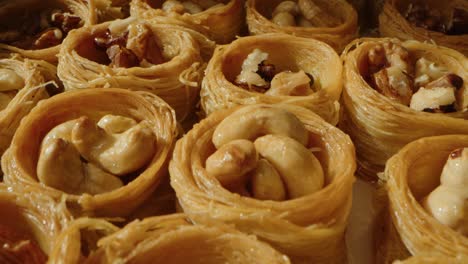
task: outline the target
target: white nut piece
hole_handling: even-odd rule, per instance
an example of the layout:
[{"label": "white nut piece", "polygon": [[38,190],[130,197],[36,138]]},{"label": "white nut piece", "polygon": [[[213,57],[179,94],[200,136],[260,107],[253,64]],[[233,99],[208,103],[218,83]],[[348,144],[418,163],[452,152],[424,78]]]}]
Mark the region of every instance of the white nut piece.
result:
[{"label": "white nut piece", "polygon": [[260,63],[264,61],[268,58],[268,53],[263,52],[258,49],[254,49],[247,57],[243,62],[242,67],[240,74],[236,78],[236,82],[239,83],[258,86],[264,86],[268,83],[257,73]]},{"label": "white nut piece", "polygon": [[252,196],[257,199],[263,200],[267,200],[282,201],[286,199],[286,191],[281,177],[274,167],[265,159],[260,159],[258,163],[256,168],[250,174],[251,180],[250,178]]},{"label": "white nut piece", "polygon": [[283,109],[267,106],[250,106],[237,111],[226,118],[218,125],[214,132],[212,139],[213,143],[219,149],[223,145],[235,139],[240,139],[255,140],[257,137],[269,134],[282,135],[293,138],[305,146],[308,144],[309,134],[303,123],[293,114]]},{"label": "white nut piece", "polygon": [[310,86],[311,80],[302,69],[298,72],[282,72],[275,75],[271,82],[271,88],[264,94],[275,96],[305,96],[314,93]]},{"label": "white nut piece", "polygon": [[123,184],[120,179],[99,169],[91,164],[86,164],[81,161],[80,155],[74,146],[70,143],[61,138],[52,138],[47,143],[42,145],[37,167],[37,174],[39,181],[49,186],[71,194],[80,194],[84,193],[95,194],[106,192],[121,187]]},{"label": "white nut piece", "polygon": [[430,82],[439,78],[443,76],[448,73],[448,69],[442,66],[436,64],[430,60],[424,57],[423,57],[419,59],[418,60],[415,65],[415,84],[418,88],[422,86],[424,86]]},{"label": "white nut piece", "polygon": [[113,115],[109,114],[102,117],[97,124],[100,128],[104,129],[106,132],[110,134],[115,133],[121,133],[137,125],[137,123],[134,119],[118,115]]},{"label": "white nut piece", "polygon": [[122,133],[116,134],[109,134],[103,129],[99,127],[90,119],[86,117],[80,117],[72,131],[71,140],[83,157],[87,160],[97,165],[106,171],[115,175],[120,176],[136,171],[146,165],[152,158],[156,150],[155,145],[156,139],[147,122],[143,121]]},{"label": "white nut piece", "polygon": [[217,151],[207,158],[205,167],[208,174],[218,179],[219,182],[225,187],[236,185],[244,185],[247,173],[256,167],[258,159],[258,155],[252,142],[248,140],[241,139],[237,140],[234,140],[220,147]]},{"label": "white nut piece", "polygon": [[278,135],[266,135],[255,140],[254,144],[260,156],[268,160],[279,173],[285,184],[289,198],[293,199],[316,192],[322,188],[324,184],[324,174],[322,166],[316,157],[304,145],[289,137]]},{"label": "white nut piece", "polygon": [[173,12],[181,14],[184,13],[185,9],[183,5],[179,1],[175,0],[166,0],[162,5],[162,10],[166,12]]},{"label": "white nut piece", "polygon": [[468,148],[460,148],[455,150],[451,152],[441,174],[441,185],[456,187],[464,187],[468,189]]},{"label": "white nut piece", "polygon": [[443,87],[431,88],[427,89],[422,87],[411,97],[410,108],[416,110],[421,111],[425,109],[437,109],[441,106],[453,104],[456,100],[454,88],[448,87]]},{"label": "white nut piece", "polygon": [[10,91],[19,90],[23,88],[25,84],[23,78],[22,78],[12,70],[8,69],[0,69],[0,90],[1,92],[6,91]]}]

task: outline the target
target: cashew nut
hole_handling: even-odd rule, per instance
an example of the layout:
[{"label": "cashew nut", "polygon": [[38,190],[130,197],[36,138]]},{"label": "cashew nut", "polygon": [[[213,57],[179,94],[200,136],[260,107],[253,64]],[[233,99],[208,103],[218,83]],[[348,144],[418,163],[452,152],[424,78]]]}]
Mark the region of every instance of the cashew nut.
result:
[{"label": "cashew nut", "polygon": [[301,121],[293,114],[285,110],[278,108],[266,106],[250,106],[237,111],[222,121],[217,127],[214,132],[212,140],[217,149],[218,148],[230,141],[237,139],[242,139],[255,140],[257,137],[269,134],[282,135],[293,138],[305,146],[308,142],[309,133]]},{"label": "cashew nut", "polygon": [[184,7],[179,1],[175,0],[166,0],[162,5],[162,10],[166,12],[173,12],[181,14],[183,13],[185,9]]},{"label": "cashew nut", "polygon": [[454,229],[464,235],[468,235],[468,148],[460,148],[451,152],[441,174],[441,184],[426,197],[422,203],[425,209],[435,218],[441,223]]},{"label": "cashew nut", "polygon": [[196,14],[202,12],[203,12],[203,8],[198,5],[198,4],[188,1],[181,2],[184,7],[186,12],[190,13],[191,14]]},{"label": "cashew nut", "polygon": [[100,128],[104,129],[107,133],[111,134],[116,133],[121,133],[137,125],[137,123],[134,119],[122,116],[116,115],[110,115],[110,114],[102,117],[97,124]]},{"label": "cashew nut", "polygon": [[256,167],[258,159],[258,155],[252,142],[248,140],[241,139],[237,140],[234,140],[222,146],[206,160],[206,170],[208,174],[216,177],[223,186],[242,185],[245,181],[247,173]]},{"label": "cashew nut", "polygon": [[256,149],[260,155],[271,163],[281,176],[285,185],[290,198],[292,199],[313,193],[321,189],[324,184],[324,173],[321,165],[317,158],[303,145],[292,138],[280,135],[266,135],[255,140],[254,144]]},{"label": "cashew nut", "polygon": [[264,159],[259,159],[256,169],[251,172],[251,186],[252,196],[257,199],[264,200],[271,200],[282,201],[286,199],[286,193],[283,182],[280,175],[272,165],[268,161]]},{"label": "cashew nut", "polygon": [[300,72],[282,72],[275,75],[271,82],[271,87],[265,94],[274,96],[278,95],[301,96],[309,95],[313,92],[310,86],[311,79],[307,76],[303,70],[298,71]]},{"label": "cashew nut", "polygon": [[286,26],[294,26],[296,25],[295,20],[295,18],[291,13],[287,12],[279,12],[272,18],[272,22],[278,25],[283,27]]},{"label": "cashew nut", "polygon": [[61,138],[52,138],[42,145],[41,151],[38,162],[37,171],[38,179],[48,186],[73,194],[78,194],[85,193],[96,194],[112,190],[118,188],[123,185],[119,178],[109,174],[96,167],[91,164],[86,164],[81,161],[80,155],[74,146],[70,143]]},{"label": "cashew nut", "polygon": [[293,1],[283,1],[277,5],[272,14],[272,17],[275,17],[278,13],[285,12],[290,13],[290,14],[295,16],[299,14],[299,8],[297,4]]},{"label": "cashew nut", "polygon": [[115,175],[121,176],[134,171],[142,167],[149,162],[155,152],[155,137],[147,123],[143,121],[120,134],[112,134],[108,133],[103,129],[97,126],[93,121],[86,117],[82,117],[77,120],[77,124],[73,127],[71,140],[83,157],[89,161],[94,163],[103,169]]},{"label": "cashew nut", "polygon": [[0,69],[0,91],[6,91],[19,90],[23,88],[25,84],[23,78],[22,78],[17,74],[13,71],[9,69]]}]

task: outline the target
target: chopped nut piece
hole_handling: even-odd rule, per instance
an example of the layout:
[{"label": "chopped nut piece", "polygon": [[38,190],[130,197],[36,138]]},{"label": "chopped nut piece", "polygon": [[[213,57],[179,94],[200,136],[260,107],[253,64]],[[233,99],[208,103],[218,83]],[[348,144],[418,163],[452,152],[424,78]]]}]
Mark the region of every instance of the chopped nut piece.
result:
[{"label": "chopped nut piece", "polygon": [[268,54],[259,50],[260,49],[256,49],[250,53],[244,61],[242,65],[242,69],[240,74],[236,77],[236,83],[241,84],[247,84],[249,87],[253,85],[260,87],[268,86],[268,82],[263,79],[257,72],[260,64],[268,58]]},{"label": "chopped nut piece", "polygon": [[134,52],[140,61],[146,60],[153,64],[159,64],[164,62],[163,56],[157,43],[155,37],[153,33],[149,27],[143,24],[137,24],[129,26],[128,36],[128,40],[126,46],[129,49]]},{"label": "chopped nut piece", "polygon": [[61,28],[63,32],[67,33],[73,29],[79,28],[81,26],[82,22],[81,18],[78,16],[76,16],[66,12],[57,11],[53,13],[52,12],[51,19],[52,24],[56,27]]},{"label": "chopped nut piece", "polygon": [[298,3],[299,8],[303,16],[314,25],[318,27],[331,27],[339,25],[341,23],[340,19],[331,14],[329,14],[329,10],[325,10],[323,9],[311,0],[299,0]]},{"label": "chopped nut piece", "polygon": [[419,59],[418,59],[415,66],[415,88],[420,88],[418,87],[424,86],[430,82],[439,78],[446,74],[448,74],[448,70],[445,67],[437,65],[433,62],[429,60],[424,57],[423,57]]},{"label": "chopped nut piece", "polygon": [[49,29],[40,35],[40,36],[34,43],[34,48],[39,49],[43,49],[55,46],[60,44],[62,40],[63,36],[62,31],[61,33],[60,29],[55,28],[53,29]]},{"label": "chopped nut piece", "polygon": [[459,76],[455,74],[448,74],[444,76],[443,76],[436,80],[429,83],[424,87],[428,89],[430,88],[441,87],[452,87],[458,89],[460,89],[463,85],[463,79]]},{"label": "chopped nut piece", "polygon": [[273,78],[275,76],[276,72],[275,66],[272,64],[265,63],[265,61],[263,61],[258,65],[258,69],[257,73],[266,81],[270,82]]},{"label": "chopped nut piece", "polygon": [[[455,92],[454,88],[450,87],[438,87],[436,88],[430,88],[428,89],[424,88],[420,88],[417,93],[415,93],[411,99],[410,108],[420,111],[427,109],[432,109],[435,113],[436,109],[442,110],[445,109],[440,106],[445,106],[452,105],[456,100],[455,96]],[[446,106],[445,110],[449,110],[451,108]]]},{"label": "chopped nut piece", "polygon": [[107,49],[106,52],[111,62],[110,66],[119,67],[124,67],[126,68],[135,67],[139,65],[139,61],[137,56],[130,50],[124,47],[122,47],[118,45],[113,45]]},{"label": "chopped nut piece", "polygon": [[95,37],[94,40],[95,45],[99,47],[100,48],[106,49],[113,45],[125,46],[127,41],[128,35],[128,31],[127,31],[122,34],[117,36],[113,36],[110,31],[111,30],[107,30],[107,31]]},{"label": "chopped nut piece", "polygon": [[282,72],[276,75],[273,79],[271,83],[271,88],[264,94],[271,95],[304,96],[314,93],[310,86],[311,79],[305,74],[302,70],[298,72]]},{"label": "chopped nut piece", "polygon": [[374,88],[382,94],[404,105],[409,105],[411,98],[412,94],[411,84],[408,76],[397,67],[389,67],[381,70],[373,75]]},{"label": "chopped nut piece", "polygon": [[404,15],[407,20],[411,23],[418,27],[421,27],[428,30],[441,32],[442,33],[447,33],[447,28],[443,21],[442,16],[438,10],[429,8],[427,4],[422,5],[416,4],[411,3],[408,8]]},{"label": "chopped nut piece", "polygon": [[166,0],[162,5],[162,10],[166,12],[173,12],[181,14],[184,13],[185,9],[185,7],[179,1],[175,0]]}]

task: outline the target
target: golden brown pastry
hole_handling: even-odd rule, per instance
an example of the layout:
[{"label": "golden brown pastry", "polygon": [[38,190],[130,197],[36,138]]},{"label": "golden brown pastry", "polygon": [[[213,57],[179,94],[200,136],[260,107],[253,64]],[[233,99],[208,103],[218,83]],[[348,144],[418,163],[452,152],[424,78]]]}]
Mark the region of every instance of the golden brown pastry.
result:
[{"label": "golden brown pastry", "polygon": [[12,185],[29,186],[57,198],[65,196],[67,203],[76,215],[121,216],[129,213],[144,201],[167,175],[167,163],[177,132],[174,112],[167,104],[153,94],[142,92],[130,92],[125,89],[89,89],[63,93],[49,99],[35,108],[24,120],[16,132],[11,145],[2,160],[6,183]]},{"label": "golden brown pastry", "polygon": [[0,58],[0,156],[7,149],[20,122],[40,100],[48,98],[48,96],[60,91],[60,83],[56,75],[56,67],[46,62],[37,60],[25,59],[16,54],[6,54],[5,58]]},{"label": "golden brown pastry", "polygon": [[319,0],[302,0],[294,1],[272,0],[247,0],[246,5],[247,14],[246,19],[250,34],[255,35],[270,33],[284,33],[296,36],[317,39],[327,43],[340,53],[348,42],[349,42],[357,36],[358,25],[357,14],[352,5],[344,0],[335,0],[331,1]]},{"label": "golden brown pastry", "polygon": [[323,42],[310,39],[294,37],[284,34],[264,34],[266,35],[253,36],[240,38],[228,45],[218,47],[208,65],[202,85],[201,95],[201,104],[205,113],[209,114],[217,110],[238,105],[247,105],[261,103],[271,104],[284,103],[302,106],[315,112],[329,122],[334,124],[338,122],[339,99],[342,87],[342,64],[336,52]]},{"label": "golden brown pastry", "polygon": [[311,111],[301,107],[288,105],[259,105],[231,108],[213,113],[197,125],[177,143],[170,166],[171,184],[175,190],[181,208],[196,223],[210,223],[211,219],[233,225],[241,231],[255,235],[289,256],[294,263],[343,263],[346,258],[344,246],[344,233],[351,204],[351,191],[354,180],[355,161],[353,144],[345,134],[324,121]]},{"label": "golden brown pastry", "polygon": [[[390,218],[396,231],[389,243],[389,247],[399,243],[411,254],[416,256],[423,255],[439,256],[447,259],[466,258],[468,254],[468,239],[467,235],[468,209],[468,135],[448,135],[422,138],[408,144],[388,161],[382,178],[386,183],[386,189],[388,194]],[[404,258],[395,254],[384,263],[391,263],[392,260]],[[403,243],[398,240],[400,236]],[[381,254],[386,254],[383,249]]]},{"label": "golden brown pastry", "polygon": [[[184,214],[177,214],[160,217],[152,217],[130,223],[120,230],[114,231],[114,227],[102,220],[90,219],[78,219],[61,235],[62,247],[56,249],[51,259],[55,263],[171,263],[185,263],[189,260],[194,263],[290,263],[289,259],[265,243],[258,241],[255,237],[246,235],[230,227],[217,223],[213,223],[209,225],[193,225]],[[87,255],[80,251],[80,243],[83,249],[83,237],[89,237],[81,231],[88,226],[109,235],[102,237],[98,242],[94,240]]]},{"label": "golden brown pastry", "polygon": [[9,187],[0,182],[0,212],[2,216],[0,220],[0,263],[22,263],[41,264],[46,262],[52,250],[56,244],[56,239],[72,218],[66,209],[64,202],[58,203],[49,197],[33,190],[29,188],[22,188],[18,189]]},{"label": "golden brown pastry", "polygon": [[436,264],[440,263],[455,264],[460,264],[468,262],[468,258],[465,256],[449,257],[451,258],[440,256],[423,255],[421,256],[414,256],[404,260],[392,262],[395,264]]},{"label": "golden brown pastry", "polygon": [[204,36],[197,32],[174,25],[152,23],[130,17],[124,20],[117,20],[89,27],[84,27],[71,33],[63,43],[59,58],[58,75],[62,80],[66,90],[109,87],[123,88],[131,90],[146,91],[156,94],[174,108],[179,119],[183,119],[190,114],[196,102],[205,64],[211,53],[214,44]]},{"label": "golden brown pastry", "polygon": [[436,135],[459,133],[468,133],[468,62],[466,57],[454,50],[415,41],[407,41],[403,42],[393,39],[362,39],[350,44],[344,54],[344,76],[345,88],[343,94],[344,115],[341,126],[351,137],[356,145],[358,158],[360,165],[359,174],[367,179],[376,180],[376,172],[381,172],[386,161],[402,147],[409,142],[422,137]]},{"label": "golden brown pastry", "polygon": [[133,16],[145,19],[153,19],[156,17],[166,17],[172,23],[179,24],[205,34],[216,42],[221,44],[228,43],[234,39],[238,35],[240,30],[243,25],[244,16],[243,1],[241,0],[156,0],[133,0],[130,5],[130,11]]},{"label": "golden brown pastry", "polygon": [[0,49],[5,49],[20,54],[24,57],[52,62],[56,62],[61,43],[70,31],[87,24],[92,24],[97,22],[96,13],[94,9],[94,1],[89,1],[59,0],[48,0],[44,1],[34,0],[21,0],[19,1],[3,1],[0,4],[0,22],[3,26],[0,32]]},{"label": "golden brown pastry", "polygon": [[468,2],[464,0],[451,0],[442,2],[433,0],[386,0],[382,12],[379,17],[380,24],[379,29],[382,36],[391,37],[397,37],[404,40],[410,40],[427,41],[454,49],[458,50],[466,56],[468,52]]}]

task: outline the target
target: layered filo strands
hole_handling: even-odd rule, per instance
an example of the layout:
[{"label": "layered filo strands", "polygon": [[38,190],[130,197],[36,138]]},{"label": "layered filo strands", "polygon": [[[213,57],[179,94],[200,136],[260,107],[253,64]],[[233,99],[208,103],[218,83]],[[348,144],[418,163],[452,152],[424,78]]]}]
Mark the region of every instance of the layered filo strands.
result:
[{"label": "layered filo strands", "polygon": [[339,116],[339,105],[338,101],[342,90],[342,63],[339,57],[333,49],[324,43],[316,40],[296,37],[279,33],[239,38],[228,45],[218,47],[208,65],[202,84],[202,89],[200,94],[202,107],[205,113],[209,114],[217,110],[240,105],[285,103],[304,107],[313,111],[332,124],[337,124]]},{"label": "layered filo strands", "polygon": [[231,224],[243,232],[256,235],[290,257],[294,263],[308,263],[312,262],[343,263],[346,258],[344,243],[344,233],[351,204],[351,190],[354,180],[355,160],[354,149],[349,137],[307,109],[283,104],[274,106],[268,105],[257,105],[238,107],[214,112],[196,126],[177,143],[170,165],[171,184],[174,188],[181,208],[191,219],[198,223],[209,223],[214,220]]},{"label": "layered filo strands", "polygon": [[2,1],[0,7],[0,49],[2,49],[21,54],[24,57],[52,62],[56,62],[61,43],[71,30],[90,24],[97,23],[97,12],[94,8],[94,1],[54,0],[48,0],[44,1],[36,0],[23,0],[19,1]]},{"label": "layered filo strands", "polygon": [[344,79],[345,85],[343,97],[344,116],[340,126],[351,136],[356,146],[362,175],[375,180],[377,172],[381,172],[386,161],[402,147],[408,143],[421,137],[457,133],[463,134],[468,132],[468,91],[467,87],[468,77],[468,60],[460,53],[454,50],[430,44],[413,41],[401,42],[395,39],[361,39],[349,45],[343,56],[344,62]]},{"label": "layered filo strands", "polygon": [[0,59],[0,155],[7,149],[22,118],[28,114],[31,110],[40,100],[45,99],[54,94],[60,91],[58,78],[56,75],[56,67],[44,61],[25,59],[18,55],[10,55]]},{"label": "layered filo strands", "polygon": [[[448,135],[423,138],[409,143],[388,161],[382,178],[385,182],[389,203],[389,214],[397,232],[389,238],[391,244],[401,243],[411,255],[439,256],[457,263],[468,256],[468,240],[467,235],[468,209],[468,135]],[[400,259],[406,256],[393,256]]]},{"label": "layered filo strands", "polygon": [[[244,264],[242,263],[289,264],[289,259],[265,243],[258,240],[253,236],[249,236],[223,224],[215,223],[208,225],[193,225],[183,213],[159,217],[150,217],[143,220],[135,220],[118,231],[114,226],[103,220],[84,218],[79,219],[72,223],[68,229],[64,231],[58,240],[61,246],[56,248],[51,257],[52,263],[62,264],[69,263],[73,264],[84,263],[175,263],[186,263],[189,259],[191,263],[204,263],[208,264],[225,263]],[[87,252],[83,252],[82,248],[88,248]]]},{"label": "layered filo strands", "polygon": [[85,88],[101,88],[111,87],[150,92],[162,98],[175,110],[179,119],[183,119],[192,112],[197,99],[206,62],[211,55],[214,43],[198,32],[175,25],[167,24],[153,23],[129,17],[123,20],[117,20],[88,27],[84,27],[71,33],[63,43],[59,56],[58,74],[64,84],[66,91]]},{"label": "layered filo strands", "polygon": [[397,37],[404,40],[412,40],[427,41],[454,49],[458,50],[466,56],[468,53],[468,2],[464,0],[451,0],[442,2],[434,0],[386,0],[379,18],[380,25],[379,29],[382,36],[391,37]]},{"label": "layered filo strands", "polygon": [[353,39],[357,36],[358,26],[358,21],[357,14],[351,4],[344,0],[300,0],[296,1],[270,0],[247,0],[246,5],[246,19],[249,31],[252,35],[256,35],[268,33],[284,33],[297,36],[317,39],[327,43],[339,52]]},{"label": "layered filo strands", "polygon": [[450,257],[433,255],[427,254],[429,255],[424,255],[414,256],[404,260],[399,260],[394,262],[394,264],[437,264],[441,263],[452,264],[461,264],[466,263],[468,260],[467,256],[460,255],[456,257]]},{"label": "layered filo strands", "polygon": [[48,258],[56,244],[57,237],[61,233],[71,220],[71,216],[66,209],[64,202],[59,203],[50,198],[39,193],[32,189],[27,188],[15,189],[0,183],[0,212],[2,216],[0,220],[0,241],[3,245],[0,249],[0,263],[18,263],[45,264]]},{"label": "layered filo strands", "polygon": [[168,19],[173,20],[172,23],[180,24],[186,27],[196,30],[205,34],[218,43],[223,44],[228,43],[234,39],[240,32],[244,19],[244,0],[133,0],[130,5],[131,15],[139,18],[148,19],[152,19],[155,17],[165,17]]},{"label": "layered filo strands", "polygon": [[153,94],[142,92],[130,92],[125,89],[91,89],[62,93],[51,98],[34,108],[17,129],[11,145],[2,159],[2,168],[5,172],[4,181],[11,186],[29,186],[55,198],[66,197],[67,204],[74,215],[123,216],[128,214],[150,196],[167,174],[167,164],[177,131],[174,112],[167,104]]}]

